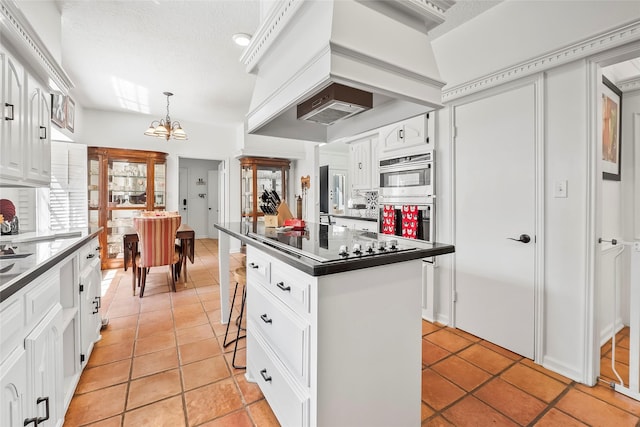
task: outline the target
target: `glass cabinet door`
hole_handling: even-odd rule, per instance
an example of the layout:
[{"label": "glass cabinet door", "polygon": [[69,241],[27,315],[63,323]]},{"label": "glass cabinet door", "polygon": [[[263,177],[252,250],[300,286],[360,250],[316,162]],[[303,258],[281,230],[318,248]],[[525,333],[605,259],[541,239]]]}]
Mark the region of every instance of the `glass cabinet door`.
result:
[{"label": "glass cabinet door", "polygon": [[125,209],[119,210],[109,210],[107,214],[107,255],[109,259],[123,258],[123,236],[126,231],[133,226],[133,218],[140,216],[143,210]]},{"label": "glass cabinet door", "polygon": [[165,201],[165,184],[166,164],[162,163],[154,163],[154,209],[160,210],[165,209],[166,202]]},{"label": "glass cabinet door", "polygon": [[136,163],[128,162],[115,161],[110,162],[108,174],[108,207],[140,207],[145,208],[147,203],[146,184],[147,186],[147,167],[146,163]]},{"label": "glass cabinet door", "polygon": [[252,215],[253,209],[253,168],[250,166],[243,166],[241,173],[242,180],[241,181],[242,189],[241,187],[242,216]]},{"label": "glass cabinet door", "polygon": [[[95,209],[99,208],[100,203],[99,172],[99,160],[96,158],[88,158],[88,195],[89,209]],[[97,227],[97,219],[95,225]],[[91,224],[92,226],[95,224]]]}]

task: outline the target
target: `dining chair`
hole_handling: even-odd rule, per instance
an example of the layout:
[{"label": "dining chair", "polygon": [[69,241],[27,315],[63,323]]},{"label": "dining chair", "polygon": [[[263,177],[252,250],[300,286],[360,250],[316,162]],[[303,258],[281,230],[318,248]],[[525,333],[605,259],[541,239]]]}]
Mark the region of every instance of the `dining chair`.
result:
[{"label": "dining chair", "polygon": [[176,232],[181,223],[181,216],[173,216],[143,217],[141,216],[133,219],[135,229],[139,237],[138,247],[139,251],[136,255],[136,270],[138,285],[140,288],[139,297],[143,297],[146,281],[146,277],[150,267],[170,265],[171,281],[171,288],[174,293],[176,290],[175,284],[177,277],[177,271],[178,267],[182,261],[180,248],[176,248],[175,242],[176,238]]}]

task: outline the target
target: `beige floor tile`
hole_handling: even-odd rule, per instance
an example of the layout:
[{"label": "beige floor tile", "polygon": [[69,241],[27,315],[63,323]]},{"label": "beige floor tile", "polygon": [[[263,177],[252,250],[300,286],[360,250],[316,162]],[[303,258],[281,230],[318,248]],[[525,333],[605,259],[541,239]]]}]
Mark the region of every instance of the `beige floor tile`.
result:
[{"label": "beige floor tile", "polygon": [[142,426],[165,427],[179,427],[186,426],[182,399],[180,395],[154,403],[125,413],[123,427],[138,427]]}]

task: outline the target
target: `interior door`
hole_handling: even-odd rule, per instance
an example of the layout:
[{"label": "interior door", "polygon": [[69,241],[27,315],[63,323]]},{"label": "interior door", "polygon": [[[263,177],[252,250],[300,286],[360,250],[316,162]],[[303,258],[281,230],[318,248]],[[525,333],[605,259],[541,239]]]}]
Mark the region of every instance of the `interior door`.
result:
[{"label": "interior door", "polygon": [[[225,166],[227,161],[221,161],[218,165],[218,219],[218,223],[225,223],[229,218],[225,215],[226,211],[227,177],[226,170]],[[217,236],[217,233],[211,236]]]},{"label": "interior door", "polygon": [[208,195],[207,200],[208,205],[207,208],[207,223],[208,237],[213,238],[217,237],[217,231],[214,226],[218,221],[218,170],[209,170],[208,173],[207,185],[208,185],[207,191]]},{"label": "interior door", "polygon": [[179,211],[182,218],[182,223],[189,224],[188,197],[189,194],[188,181],[189,176],[187,167],[179,167]]},{"label": "interior door", "polygon": [[528,358],[534,358],[534,323],[535,221],[535,94],[533,84],[459,106],[455,108],[456,135],[455,140],[455,285],[456,291],[455,326]]}]

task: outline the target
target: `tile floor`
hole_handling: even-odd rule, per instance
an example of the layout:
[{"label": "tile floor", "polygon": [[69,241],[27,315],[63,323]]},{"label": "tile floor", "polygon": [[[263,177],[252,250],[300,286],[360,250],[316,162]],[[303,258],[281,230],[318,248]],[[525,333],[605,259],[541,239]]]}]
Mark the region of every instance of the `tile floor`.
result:
[{"label": "tile floor", "polygon": [[[169,292],[165,268],[153,268],[149,276],[144,298],[132,297],[130,272],[112,270],[103,272],[103,313],[110,321],[95,347],[66,414],[65,426],[230,426],[278,426],[277,421],[257,386],[246,382],[242,371],[231,367],[232,347],[222,348],[225,326],[221,324],[218,297],[217,240],[196,240],[196,261],[190,266],[187,285],[178,284],[176,293]],[[422,420],[423,426],[640,426],[640,403],[614,392],[604,382],[590,388],[553,373],[513,353],[462,331],[423,321]],[[628,375],[628,328],[618,334],[616,349],[617,368],[621,375]],[[603,346],[602,371],[608,382],[614,379],[611,369],[611,343]],[[244,364],[244,340],[240,340],[237,363]],[[233,255],[232,269],[240,265],[239,255]]]}]

